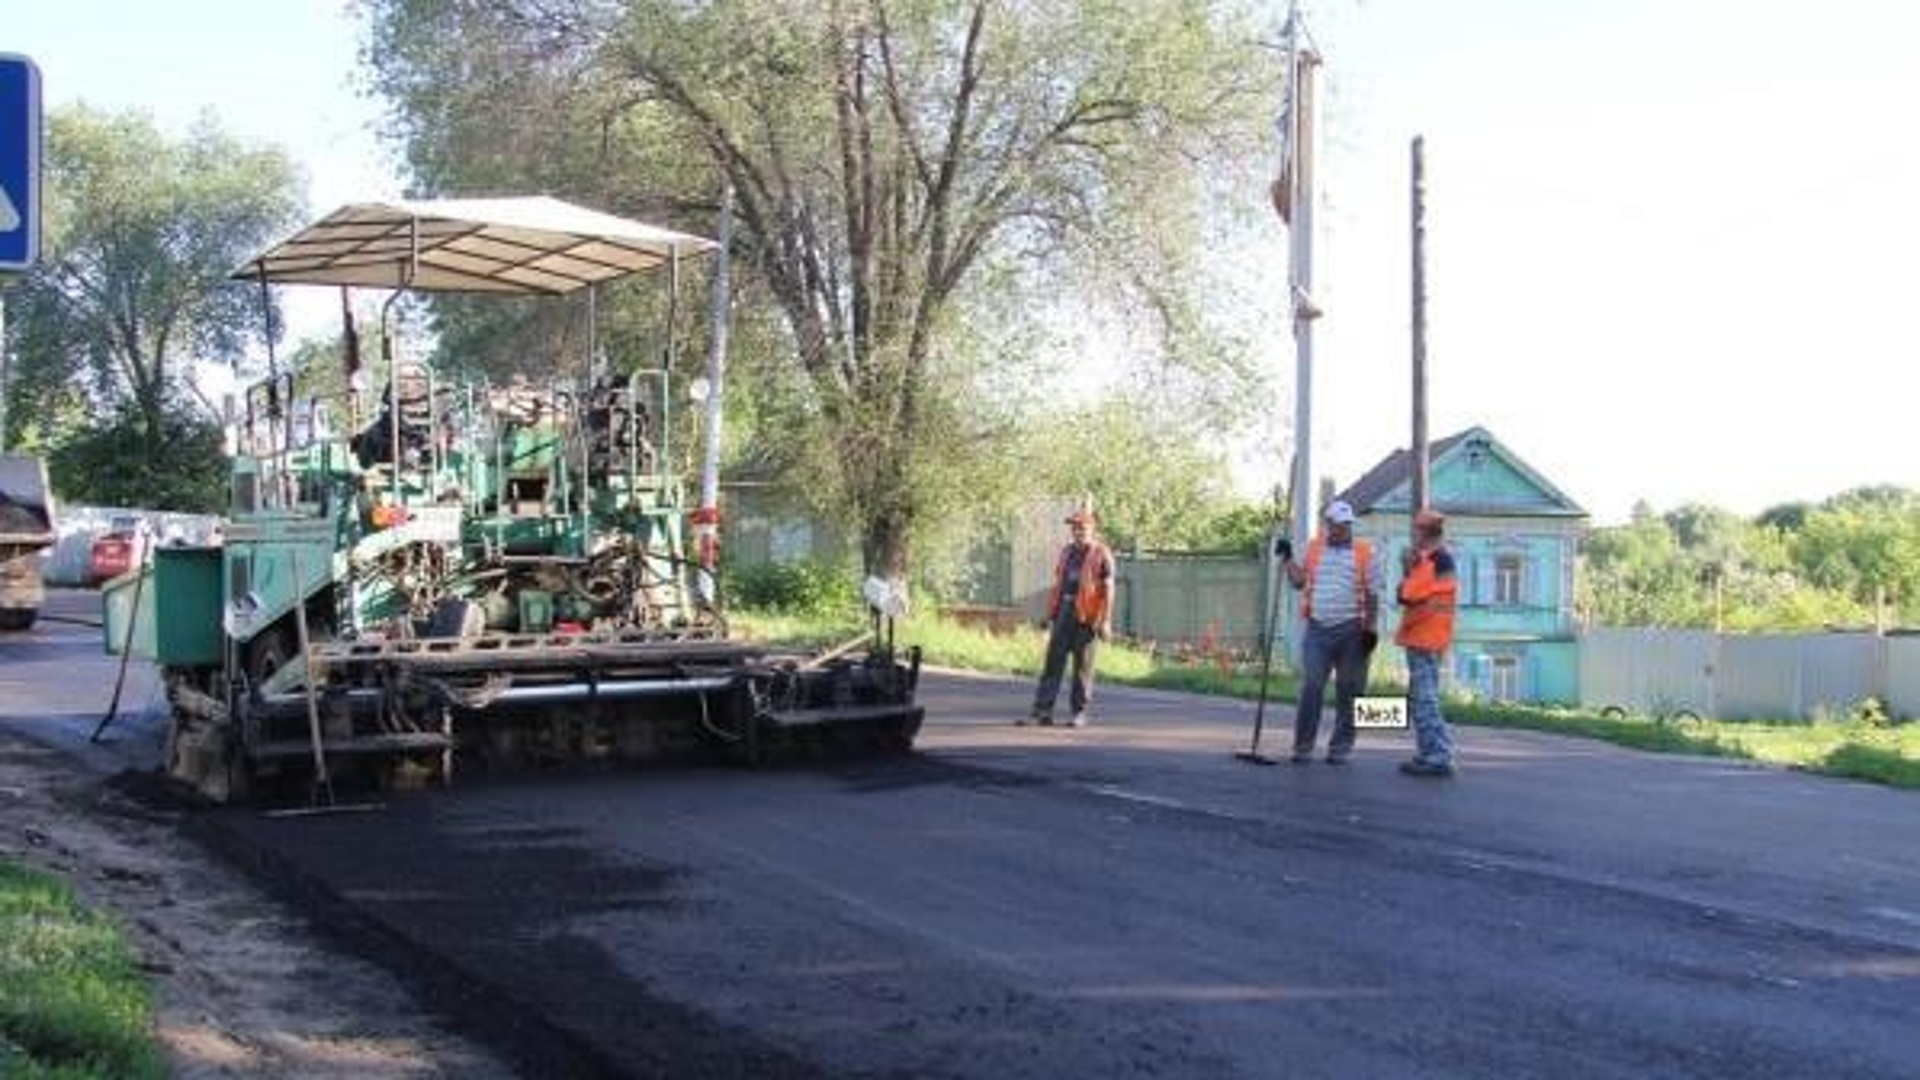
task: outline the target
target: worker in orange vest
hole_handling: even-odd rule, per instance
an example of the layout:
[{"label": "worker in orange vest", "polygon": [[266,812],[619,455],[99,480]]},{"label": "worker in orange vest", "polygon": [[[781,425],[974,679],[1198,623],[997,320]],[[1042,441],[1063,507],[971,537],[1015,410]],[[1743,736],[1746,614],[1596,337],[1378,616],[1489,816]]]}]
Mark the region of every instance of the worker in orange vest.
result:
[{"label": "worker in orange vest", "polygon": [[1048,609],[1049,633],[1044,663],[1030,714],[1017,724],[1034,723],[1050,727],[1063,673],[1070,658],[1073,670],[1069,701],[1072,710],[1069,725],[1078,729],[1087,723],[1093,688],[1096,643],[1110,636],[1114,570],[1113,558],[1107,546],[1095,537],[1097,520],[1091,510],[1079,510],[1065,519],[1073,538],[1059,553]]},{"label": "worker in orange vest", "polygon": [[1426,508],[1413,515],[1414,542],[1403,555],[1403,577],[1396,596],[1403,610],[1395,641],[1405,650],[1409,679],[1408,706],[1417,746],[1416,756],[1400,765],[1401,771],[1414,776],[1449,776],[1455,771],[1452,737],[1440,707],[1439,668],[1452,639],[1457,589],[1454,559],[1444,543],[1444,515]]},{"label": "worker in orange vest", "polygon": [[1377,641],[1378,604],[1385,577],[1369,541],[1353,537],[1355,514],[1348,502],[1331,501],[1323,514],[1324,528],[1309,544],[1303,561],[1294,561],[1290,545],[1281,546],[1282,565],[1289,582],[1303,593],[1301,612],[1305,627],[1302,643],[1302,674],[1296,709],[1292,761],[1297,765],[1311,761],[1319,725],[1327,680],[1332,674],[1335,685],[1335,723],[1324,759],[1330,764],[1346,764],[1355,743],[1354,702],[1364,691],[1372,650]]}]

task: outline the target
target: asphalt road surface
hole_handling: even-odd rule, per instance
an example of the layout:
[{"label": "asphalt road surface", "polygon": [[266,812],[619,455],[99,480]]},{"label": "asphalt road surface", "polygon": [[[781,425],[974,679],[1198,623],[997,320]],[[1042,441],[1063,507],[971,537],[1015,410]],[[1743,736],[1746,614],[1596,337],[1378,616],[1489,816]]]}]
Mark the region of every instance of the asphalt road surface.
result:
[{"label": "asphalt road surface", "polygon": [[[1230,756],[1246,743],[1252,706],[1148,691],[1103,690],[1088,730],[1012,728],[1028,688],[1008,680],[929,674],[921,752],[909,759],[758,772],[683,768],[470,781],[356,812],[290,818],[230,810],[195,815],[189,827],[332,923],[513,1056],[527,1076],[1063,1078],[1067,1077],[1920,1077],[1920,796],[1722,760],[1646,755],[1573,738],[1462,728],[1462,775],[1442,782],[1398,775],[1406,734],[1366,732],[1352,764],[1254,767]],[[111,688],[113,668],[57,625],[0,645],[0,724],[80,749]],[[150,749],[153,716],[136,712],[97,759]],[[134,672],[126,698],[151,708],[151,674]]]}]

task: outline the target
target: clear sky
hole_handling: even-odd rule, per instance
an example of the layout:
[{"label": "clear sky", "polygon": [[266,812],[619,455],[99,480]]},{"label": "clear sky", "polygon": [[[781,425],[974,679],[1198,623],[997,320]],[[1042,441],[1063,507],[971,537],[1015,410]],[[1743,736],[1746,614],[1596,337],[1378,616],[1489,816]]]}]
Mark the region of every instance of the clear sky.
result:
[{"label": "clear sky", "polygon": [[1695,500],[1746,513],[1875,481],[1920,487],[1920,369],[1914,317],[1920,293],[1920,6],[1895,0],[1552,0],[1322,0],[1307,6],[1324,58],[1320,224],[1315,260],[1323,318],[1317,335],[1315,471],[1345,485],[1389,450],[1410,442],[1409,140],[1426,139],[1431,429],[1435,437],[1481,423],[1605,523],[1622,520],[1639,497],[1661,510]]},{"label": "clear sky", "polygon": [[162,4],[117,0],[0,0],[0,51],[29,55],[41,69],[43,97],[48,108],[79,101],[104,109],[142,108],[168,130],[182,133],[202,110],[211,110],[230,132],[283,146],[308,172],[310,200],[317,211],[361,197],[397,194],[397,185],[371,131],[378,108],[355,94],[358,39],[343,0],[171,0]]},{"label": "clear sky", "polygon": [[[1311,0],[1306,6],[1324,56],[1319,205],[1315,471],[1343,486],[1409,436],[1408,140],[1423,133],[1428,149],[1430,427],[1436,437],[1481,423],[1605,523],[1623,520],[1637,498],[1663,510],[1693,500],[1747,513],[1876,481],[1920,488],[1914,311],[1920,310],[1920,60],[1920,5],[1896,0]],[[143,107],[172,130],[210,108],[232,132],[282,144],[308,169],[312,210],[399,190],[370,130],[377,111],[353,92],[358,33],[337,0],[1,1],[0,51],[28,54],[41,65],[46,102]],[[1271,360],[1291,386],[1291,340],[1279,326]]]}]

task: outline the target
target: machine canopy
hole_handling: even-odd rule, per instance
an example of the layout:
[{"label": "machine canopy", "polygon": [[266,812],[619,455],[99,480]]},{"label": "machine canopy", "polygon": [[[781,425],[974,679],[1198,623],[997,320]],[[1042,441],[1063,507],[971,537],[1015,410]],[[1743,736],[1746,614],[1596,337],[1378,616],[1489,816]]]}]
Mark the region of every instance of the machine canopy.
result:
[{"label": "machine canopy", "polygon": [[346,205],[257,256],[232,274],[237,280],[321,284],[423,291],[555,295],[653,268],[677,256],[686,257],[711,251],[717,244],[705,238],[611,215],[545,196],[529,197],[395,201]]}]

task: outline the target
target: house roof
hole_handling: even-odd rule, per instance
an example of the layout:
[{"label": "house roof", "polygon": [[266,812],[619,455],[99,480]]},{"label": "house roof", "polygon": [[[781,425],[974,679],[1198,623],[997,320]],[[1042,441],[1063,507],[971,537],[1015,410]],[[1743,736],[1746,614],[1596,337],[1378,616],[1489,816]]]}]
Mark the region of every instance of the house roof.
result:
[{"label": "house roof", "polygon": [[[1388,495],[1400,488],[1409,488],[1413,464],[1413,453],[1407,448],[1397,448],[1336,497],[1349,503],[1359,513],[1369,513]],[[1429,444],[1429,467],[1465,437],[1468,432],[1463,431]]]},{"label": "house roof", "polygon": [[[1450,514],[1476,514],[1494,516],[1586,517],[1586,511],[1481,426],[1474,426],[1435,441],[1429,444],[1429,472],[1435,478],[1450,466],[1459,465],[1471,451],[1482,448],[1505,464],[1532,490],[1530,498],[1496,497],[1495,493],[1454,488],[1446,491],[1436,484],[1429,500],[1435,508]],[[1358,514],[1412,512],[1411,484],[1414,461],[1411,450],[1398,447],[1335,497],[1348,502]]]}]

